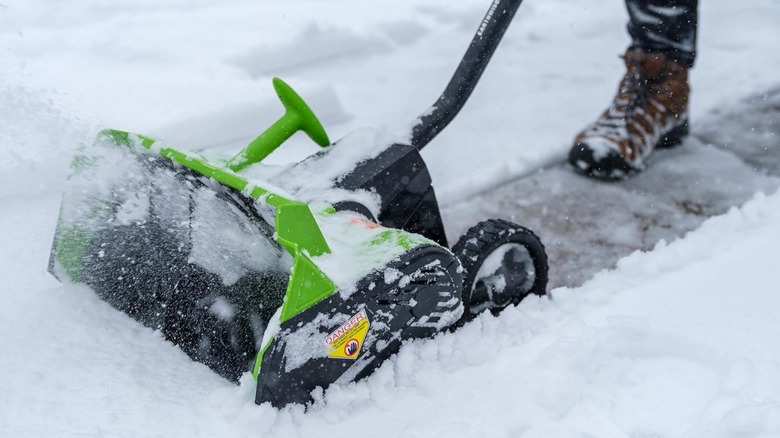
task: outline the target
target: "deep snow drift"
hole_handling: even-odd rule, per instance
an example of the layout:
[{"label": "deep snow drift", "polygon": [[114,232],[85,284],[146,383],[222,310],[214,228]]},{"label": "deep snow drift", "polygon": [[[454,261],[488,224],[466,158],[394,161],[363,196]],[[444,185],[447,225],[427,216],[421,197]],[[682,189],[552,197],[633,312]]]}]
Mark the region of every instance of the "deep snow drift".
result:
[{"label": "deep snow drift", "polygon": [[[247,1],[197,2],[1,0],[0,17],[0,281],[0,429],[7,436],[332,436],[358,432],[377,436],[668,437],[780,437],[780,362],[776,249],[780,240],[780,194],[760,195],[681,239],[622,259],[615,270],[602,272],[578,288],[552,290],[551,298],[531,299],[497,317],[485,315],[456,333],[410,344],[368,380],[328,391],[309,411],[254,406],[251,378],[235,388],[164,340],[100,301],[86,288],[60,285],[45,272],[59,204],[59,187],[76,143],[90,140],[100,126],[157,135],[179,147],[236,150],[281,114],[270,87],[270,76],[281,75],[310,101],[334,140],[364,124],[400,132],[439,94],[488,5],[486,1],[382,2]],[[619,0],[592,1],[581,5],[561,0],[534,2],[524,4],[474,95],[455,123],[424,151],[444,204],[562,157],[574,132],[598,113],[614,90],[622,68],[616,56],[627,44],[624,7]],[[778,85],[779,58],[771,55],[780,44],[780,3],[758,0],[747,5],[727,0],[709,0],[701,5],[700,57],[692,74],[694,123],[718,107]],[[277,162],[298,159],[317,149],[301,135],[272,157]]]}]

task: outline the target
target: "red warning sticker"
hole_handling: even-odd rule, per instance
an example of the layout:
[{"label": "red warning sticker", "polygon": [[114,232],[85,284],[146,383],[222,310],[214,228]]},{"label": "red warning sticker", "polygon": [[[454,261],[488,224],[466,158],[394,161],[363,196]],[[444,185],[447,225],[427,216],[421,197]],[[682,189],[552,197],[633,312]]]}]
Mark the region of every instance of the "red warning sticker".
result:
[{"label": "red warning sticker", "polygon": [[350,220],[351,223],[361,225],[367,229],[372,229],[385,228],[380,225],[374,222],[364,218],[360,217],[351,217]]}]

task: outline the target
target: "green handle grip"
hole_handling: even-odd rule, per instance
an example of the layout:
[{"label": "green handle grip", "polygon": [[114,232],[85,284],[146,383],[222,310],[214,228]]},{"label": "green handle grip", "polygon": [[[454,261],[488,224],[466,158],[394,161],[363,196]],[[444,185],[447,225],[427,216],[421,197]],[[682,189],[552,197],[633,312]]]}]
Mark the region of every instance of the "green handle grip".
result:
[{"label": "green handle grip", "polygon": [[228,161],[226,165],[230,170],[237,172],[251,165],[261,161],[299,130],[304,131],[314,142],[323,147],[328,146],[330,141],[322,125],[309,107],[297,93],[287,84],[279,78],[273,78],[273,85],[277,94],[286,110],[285,114],[241,151]]}]

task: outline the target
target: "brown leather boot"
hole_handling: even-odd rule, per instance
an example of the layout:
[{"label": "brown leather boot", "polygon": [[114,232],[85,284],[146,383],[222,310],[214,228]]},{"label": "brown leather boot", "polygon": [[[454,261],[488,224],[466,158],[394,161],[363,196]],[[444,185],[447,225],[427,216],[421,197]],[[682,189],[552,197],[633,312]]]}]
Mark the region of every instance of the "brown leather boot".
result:
[{"label": "brown leather boot", "polygon": [[687,70],[683,64],[667,58],[664,54],[647,52],[638,48],[631,48],[624,55],[627,71],[611,106],[592,124],[577,135],[569,155],[569,161],[578,172],[600,179],[609,180],[623,179],[644,169],[646,159],[656,148],[669,147],[679,144],[688,133],[688,109],[689,86],[687,80]]}]

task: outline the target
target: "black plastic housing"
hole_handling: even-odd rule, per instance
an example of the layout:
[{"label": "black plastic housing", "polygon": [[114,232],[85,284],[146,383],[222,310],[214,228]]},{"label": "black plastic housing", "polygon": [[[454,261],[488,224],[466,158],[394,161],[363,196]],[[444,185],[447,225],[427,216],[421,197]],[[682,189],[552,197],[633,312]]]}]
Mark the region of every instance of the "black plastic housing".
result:
[{"label": "black plastic housing", "polygon": [[[337,181],[335,186],[350,191],[365,190],[377,193],[381,199],[381,206],[377,221],[384,226],[401,229],[424,236],[444,246],[448,246],[444,228],[430,174],[418,150],[411,145],[393,144],[376,157],[358,164],[354,170]],[[355,203],[349,202],[335,207],[365,214]]]},{"label": "black plastic housing", "polygon": [[[312,401],[311,393],[317,388],[326,388],[336,382],[344,383],[359,380],[369,375],[388,358],[398,352],[402,342],[409,339],[430,337],[455,323],[461,317],[461,302],[462,280],[460,264],[450,252],[438,246],[429,245],[414,248],[383,269],[376,270],[358,282],[355,292],[345,298],[338,292],[282,323],[278,333],[264,354],[256,391],[256,404],[269,403],[278,408],[292,403],[307,404]],[[361,310],[365,311],[370,324],[366,338],[356,359],[341,359],[328,357],[325,338]],[[404,274],[388,283],[386,273],[388,269],[397,270]],[[303,363],[290,366],[293,360]],[[290,342],[297,344],[290,348]]]},{"label": "black plastic housing", "polygon": [[[165,338],[177,345],[194,360],[203,363],[225,378],[235,382],[251,367],[260,342],[256,340],[283,302],[290,272],[280,270],[252,271],[227,286],[218,275],[205,269],[192,260],[193,243],[191,237],[193,222],[193,206],[200,191],[207,191],[222,202],[229,205],[259,232],[255,236],[265,236],[269,246],[281,255],[282,249],[272,238],[274,230],[256,210],[256,201],[228,187],[212,183],[208,178],[161,157],[153,157],[142,154],[135,157],[147,176],[157,176],[129,190],[147,201],[148,218],[123,225],[117,219],[117,192],[127,192],[128,187],[113,187],[114,199],[101,200],[112,207],[112,216],[93,232],[80,257],[80,277],[75,279],[56,269],[55,261],[61,230],[56,231],[48,271],[62,281],[78,281],[90,286],[101,299],[146,326],[160,331]],[[150,181],[160,179],[163,174],[179,187],[178,192],[164,191]],[[172,203],[187,205],[174,220],[170,220]],[[211,308],[215,307],[234,309],[229,316],[215,314]],[[230,226],[227,217],[224,226]]]}]

